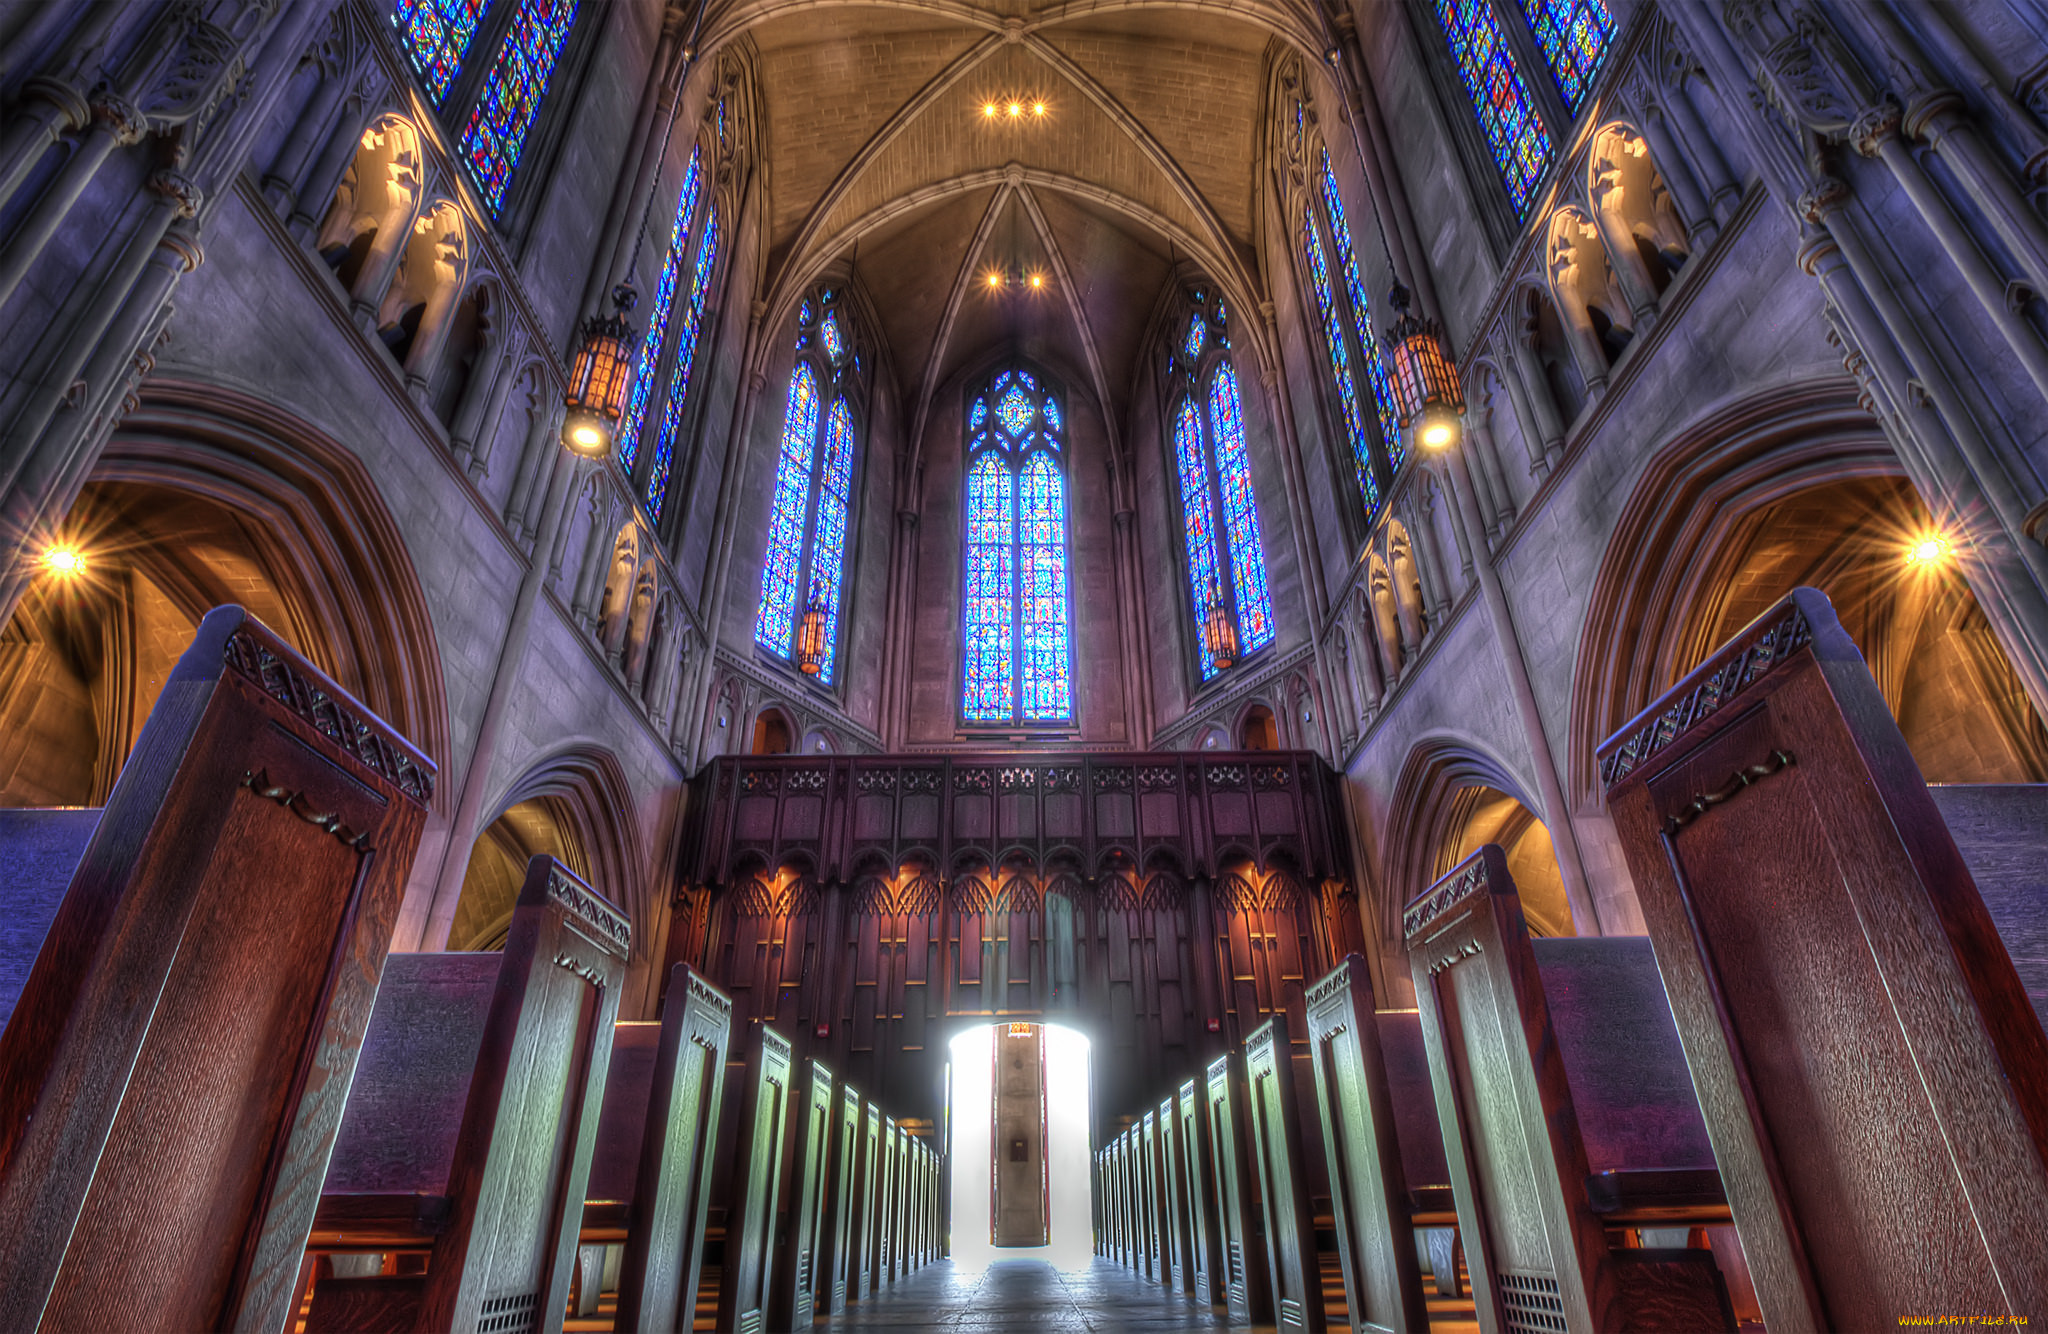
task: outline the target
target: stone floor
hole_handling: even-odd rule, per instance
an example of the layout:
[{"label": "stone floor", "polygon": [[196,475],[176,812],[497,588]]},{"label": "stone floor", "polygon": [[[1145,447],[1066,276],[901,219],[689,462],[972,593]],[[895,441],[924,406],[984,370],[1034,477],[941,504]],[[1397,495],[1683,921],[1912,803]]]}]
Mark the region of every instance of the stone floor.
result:
[{"label": "stone floor", "polygon": [[962,1270],[949,1260],[932,1264],[818,1327],[825,1331],[891,1331],[895,1334],[922,1334],[942,1330],[989,1334],[1018,1330],[1038,1334],[1061,1334],[1219,1330],[1230,1328],[1220,1311],[1198,1306],[1110,1262],[1097,1259],[1086,1269],[1064,1272],[1041,1260],[1003,1260],[980,1270]]}]

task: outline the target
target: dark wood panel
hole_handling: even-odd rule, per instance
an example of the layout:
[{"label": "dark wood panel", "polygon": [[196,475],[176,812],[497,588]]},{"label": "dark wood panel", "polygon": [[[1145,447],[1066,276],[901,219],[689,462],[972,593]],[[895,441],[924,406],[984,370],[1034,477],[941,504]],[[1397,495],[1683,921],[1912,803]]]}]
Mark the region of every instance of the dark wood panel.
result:
[{"label": "dark wood panel", "polygon": [[774,1234],[781,1201],[783,1167],[796,1075],[790,1041],[769,1026],[756,1027],[746,1066],[747,1089],[734,1143],[733,1194],[728,1198],[716,1328],[722,1334],[757,1334],[765,1325],[776,1276]]},{"label": "dark wood panel", "polygon": [[1245,1059],[1250,1146],[1259,1188],[1276,1327],[1283,1334],[1322,1334],[1326,1320],[1308,1184],[1310,1173],[1296,1105],[1292,1047],[1286,1015],[1276,1014],[1246,1038]]},{"label": "dark wood panel", "polygon": [[0,1038],[0,1328],[92,1326],[118,1310],[173,1327],[281,1326],[296,1296],[303,1251],[433,785],[433,764],[237,606],[212,610],[166,683],[80,859]]},{"label": "dark wood panel", "polygon": [[1716,651],[1704,664],[1598,749],[1602,777],[1674,1011],[1766,1321],[1774,1328],[1874,1328],[1932,1310],[2030,1315],[2048,1300],[2048,1041],[1983,896],[1861,657],[1821,593],[1800,588]]},{"label": "dark wood panel", "polygon": [[1219,1207],[1218,1215],[1224,1265],[1222,1276],[1227,1310],[1234,1323],[1262,1323],[1271,1319],[1272,1295],[1258,1178],[1247,1150],[1250,1123],[1240,1058],[1227,1054],[1213,1060],[1206,1072],[1203,1095]]}]

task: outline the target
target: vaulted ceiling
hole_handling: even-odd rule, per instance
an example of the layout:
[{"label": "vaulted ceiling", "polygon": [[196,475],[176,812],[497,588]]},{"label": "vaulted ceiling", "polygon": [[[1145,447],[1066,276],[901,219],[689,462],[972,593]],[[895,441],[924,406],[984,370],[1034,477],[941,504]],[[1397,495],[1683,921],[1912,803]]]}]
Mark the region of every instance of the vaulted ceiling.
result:
[{"label": "vaulted ceiling", "polygon": [[[776,317],[830,264],[850,261],[873,302],[912,422],[923,420],[931,395],[956,373],[1010,347],[1068,369],[1118,423],[1149,321],[1176,260],[1188,260],[1243,297],[1257,292],[1253,253],[1256,132],[1269,45],[1310,46],[1312,12],[1269,0],[1083,0],[1053,5],[974,6],[942,0],[836,3],[813,0],[741,0],[707,15],[706,40],[751,42],[757,63],[767,186],[767,300]],[[1042,279],[990,289],[991,271]]]}]

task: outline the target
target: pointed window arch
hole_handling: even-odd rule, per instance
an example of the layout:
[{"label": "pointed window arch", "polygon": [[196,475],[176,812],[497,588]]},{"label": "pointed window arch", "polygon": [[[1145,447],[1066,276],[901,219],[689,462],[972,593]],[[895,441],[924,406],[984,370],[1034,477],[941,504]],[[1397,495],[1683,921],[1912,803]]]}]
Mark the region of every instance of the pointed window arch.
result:
[{"label": "pointed window arch", "polygon": [[1221,670],[1203,630],[1211,601],[1219,601],[1233,620],[1240,660],[1274,642],[1275,632],[1262,539],[1245,437],[1241,397],[1232,361],[1224,306],[1196,290],[1186,329],[1171,367],[1180,400],[1174,414],[1173,448],[1180,493],[1197,663],[1202,681],[1213,679]]},{"label": "pointed window arch", "polygon": [[657,283],[647,331],[638,354],[626,415],[618,431],[620,465],[630,475],[636,466],[647,409],[666,345],[668,327],[701,182],[702,150],[700,145],[692,149],[678,199],[670,242]]},{"label": "pointed window arch", "polygon": [[439,108],[460,72],[490,0],[397,0],[393,20],[409,59],[428,90],[429,98]]},{"label": "pointed window arch", "polygon": [[660,519],[664,506],[671,463],[688,395],[694,358],[699,342],[705,307],[717,262],[720,240],[720,226],[716,203],[708,205],[698,241],[688,302],[681,313],[674,364],[645,491],[645,502],[651,518]]},{"label": "pointed window arch", "polygon": [[804,302],[799,314],[798,359],[791,376],[778,457],[755,636],[762,649],[785,661],[793,661],[798,620],[812,607],[823,615],[825,655],[815,680],[824,687],[835,685],[841,645],[844,576],[850,542],[858,439],[855,402],[864,368],[836,292],[828,287]]},{"label": "pointed window arch", "polygon": [[513,177],[579,11],[579,0],[522,0],[483,84],[483,89],[459,138],[459,152],[493,213],[501,212]]},{"label": "pointed window arch", "polygon": [[[1553,142],[1513,56],[1491,0],[1432,0],[1432,6],[1496,167],[1500,173],[1518,219],[1526,215],[1534,191],[1553,155]],[[1546,0],[1528,0],[1549,9]]]},{"label": "pointed window arch", "polygon": [[1523,13],[1553,74],[1568,109],[1576,115],[1607,52],[1614,30],[1614,20],[1604,0],[1520,0]]},{"label": "pointed window arch", "polygon": [[1062,415],[1056,398],[1033,373],[1014,367],[994,376],[970,408],[966,457],[965,578],[963,600],[963,718],[970,724],[1008,725],[1070,722],[1073,718],[1072,659],[1066,500]]}]

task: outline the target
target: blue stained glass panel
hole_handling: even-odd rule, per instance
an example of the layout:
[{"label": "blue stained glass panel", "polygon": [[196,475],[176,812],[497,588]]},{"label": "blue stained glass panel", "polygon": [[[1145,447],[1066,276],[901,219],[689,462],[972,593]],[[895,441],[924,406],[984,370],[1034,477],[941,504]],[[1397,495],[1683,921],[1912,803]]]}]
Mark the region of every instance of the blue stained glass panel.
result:
[{"label": "blue stained glass panel", "polygon": [[670,243],[658,281],[648,329],[639,352],[626,416],[618,432],[620,464],[629,474],[634,467],[648,403],[663,350],[690,221],[701,181],[701,148],[693,149],[679,196]]},{"label": "blue stained glass panel", "polygon": [[1021,714],[1029,721],[1066,720],[1072,713],[1063,476],[1053,456],[1035,450],[1025,463],[1018,481],[1018,515],[1021,588],[1022,685]]},{"label": "blue stained glass panel", "polygon": [[851,413],[845,396],[836,398],[827,416],[816,519],[813,534],[806,607],[815,601],[824,607],[826,656],[818,677],[827,686],[833,683],[839,627],[840,597],[844,564],[855,439]]},{"label": "blue stained glass panel", "polygon": [[520,0],[520,7],[485,82],[483,92],[461,136],[460,151],[494,214],[501,209],[526,141],[578,11],[579,0]]},{"label": "blue stained glass panel", "polygon": [[1325,253],[1311,215],[1305,205],[1302,217],[1303,244],[1329,353],[1334,388],[1338,396],[1344,426],[1349,434],[1356,474],[1368,517],[1376,514],[1379,499],[1363,419],[1351,374],[1343,327],[1336,309]]},{"label": "blue stained glass panel", "polygon": [[964,594],[963,715],[970,721],[1010,721],[1015,711],[1015,653],[1013,640],[1016,603],[1014,476],[998,452],[989,449],[978,455],[969,473],[967,503],[967,564]]},{"label": "blue stained glass panel", "polygon": [[438,108],[458,75],[490,0],[397,0],[393,20],[411,61],[427,86],[431,100]]},{"label": "blue stained glass panel", "polygon": [[969,424],[970,432],[979,431],[989,416],[987,403],[985,398],[977,398],[971,410]]},{"label": "blue stained glass panel", "polygon": [[1196,642],[1202,679],[1208,680],[1219,671],[1202,630],[1211,586],[1221,587],[1208,469],[1200,416],[1193,399],[1183,399],[1176,419],[1174,446],[1181,488],[1189,577],[1196,628]]},{"label": "blue stained glass panel", "polygon": [[690,294],[678,333],[677,349],[661,426],[647,484],[647,506],[651,517],[661,517],[672,458],[688,393],[693,360],[719,244],[719,220],[715,206],[707,211],[697,250]]},{"label": "blue stained glass panel", "polygon": [[834,314],[828,312],[820,328],[820,337],[829,358],[835,365],[843,359],[846,350],[845,343]]},{"label": "blue stained glass panel", "polygon": [[1615,24],[1604,0],[1521,0],[1523,12],[1553,73],[1568,108],[1576,114],[1606,53]]},{"label": "blue stained glass panel", "polygon": [[1206,329],[1200,311],[1191,316],[1182,348],[1183,354],[1190,362],[1199,357],[1205,342]]},{"label": "blue stained glass panel", "polygon": [[1490,0],[1433,0],[1433,7],[1481,127],[1518,217],[1525,215],[1534,190],[1551,158],[1553,146],[1499,25]]},{"label": "blue stained glass panel", "polygon": [[1398,414],[1382,353],[1371,321],[1369,300],[1354,253],[1349,225],[1327,149],[1323,150],[1321,164],[1323,194],[1358,337],[1391,471],[1398,471],[1406,455],[1398,424]]},{"label": "blue stained glass panel", "polygon": [[1224,361],[1210,382],[1209,403],[1218,482],[1229,549],[1241,653],[1248,654],[1272,642],[1275,633],[1262,542],[1245,438],[1241,400],[1233,367]]},{"label": "blue stained glass panel", "polygon": [[800,362],[792,376],[780,444],[763,575],[762,596],[756,624],[756,641],[785,659],[791,654],[798,584],[819,415],[819,396],[815,373],[809,364]]},{"label": "blue stained glass panel", "polygon": [[[1045,417],[1048,430],[1056,435],[1063,431],[1063,426],[1060,411],[1055,400],[1048,398],[1042,402],[1041,407]],[[1055,438],[1047,441],[1050,446],[1057,449],[1059,441]]]},{"label": "blue stained glass panel", "polygon": [[995,412],[1004,430],[1014,437],[1021,436],[1030,425],[1034,414],[1035,404],[1019,385],[1012,384],[997,402]]}]

